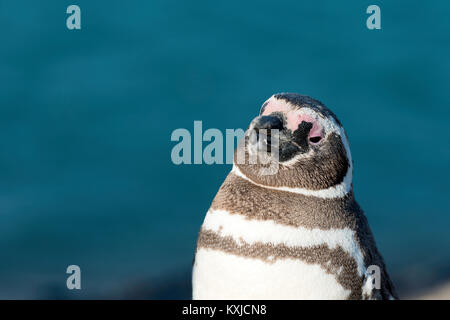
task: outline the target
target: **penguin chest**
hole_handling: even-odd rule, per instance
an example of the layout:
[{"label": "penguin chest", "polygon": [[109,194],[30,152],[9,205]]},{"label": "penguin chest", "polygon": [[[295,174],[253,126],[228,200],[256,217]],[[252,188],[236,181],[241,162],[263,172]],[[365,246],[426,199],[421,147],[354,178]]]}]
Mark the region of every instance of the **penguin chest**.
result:
[{"label": "penguin chest", "polygon": [[193,299],[348,299],[352,294],[352,289],[361,281],[359,269],[362,257],[350,229],[328,230],[308,229],[283,225],[267,220],[250,220],[242,216],[224,211],[209,211],[206,217],[199,236],[193,272]]},{"label": "penguin chest", "polygon": [[201,249],[197,252],[193,278],[194,289],[193,294],[193,299],[345,299],[350,295],[350,291],[344,288],[337,280],[334,275],[329,273],[318,264],[311,264],[298,260],[287,259],[269,263],[256,259],[246,258],[215,250]]}]

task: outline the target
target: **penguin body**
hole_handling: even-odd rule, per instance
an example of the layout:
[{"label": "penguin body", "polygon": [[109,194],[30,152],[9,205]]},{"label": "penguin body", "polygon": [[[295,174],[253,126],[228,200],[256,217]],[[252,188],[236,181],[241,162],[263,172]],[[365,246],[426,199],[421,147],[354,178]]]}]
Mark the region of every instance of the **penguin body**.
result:
[{"label": "penguin body", "polygon": [[[264,103],[259,116],[252,121],[246,135],[235,154],[235,161],[232,170],[220,188],[207,213],[199,234],[193,270],[193,299],[393,299],[397,297],[382,258],[377,249],[365,215],[354,198],[352,182],[352,161],[347,136],[337,117],[320,102],[304,95],[285,93],[274,95]],[[279,131],[278,143],[259,137],[256,142],[250,142],[248,133],[262,129],[275,129]],[[277,170],[268,175],[262,171],[269,164],[249,163],[248,158],[253,153],[262,154],[277,165]],[[261,149],[262,141],[277,149],[277,157],[268,156],[267,149]],[[238,156],[238,151],[245,155],[243,162]],[[374,266],[379,272],[377,281]]]}]

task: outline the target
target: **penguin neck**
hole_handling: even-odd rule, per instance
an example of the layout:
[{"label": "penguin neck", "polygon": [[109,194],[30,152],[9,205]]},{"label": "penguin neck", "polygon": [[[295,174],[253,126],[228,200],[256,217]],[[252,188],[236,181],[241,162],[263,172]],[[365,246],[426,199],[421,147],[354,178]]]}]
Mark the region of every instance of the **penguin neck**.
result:
[{"label": "penguin neck", "polygon": [[231,172],[240,177],[259,187],[280,191],[288,192],[301,195],[315,197],[325,199],[331,199],[342,198],[353,192],[352,177],[352,166],[349,167],[346,174],[343,179],[339,184],[323,189],[318,190],[314,190],[303,188],[297,188],[281,186],[270,186],[261,184],[254,181],[245,175],[239,168],[234,162]]},{"label": "penguin neck", "polygon": [[338,228],[336,229],[349,228],[353,228],[356,222],[362,214],[357,203],[354,198],[352,191],[348,192],[345,196],[333,198],[322,198],[295,193],[271,189],[256,184],[243,177],[236,174],[236,171],[232,171],[227,177],[216,195],[209,209],[213,212],[218,211],[225,211],[231,214],[237,214],[258,220],[272,220],[281,224],[295,226],[293,227],[301,226],[312,229],[316,228],[323,229]]}]

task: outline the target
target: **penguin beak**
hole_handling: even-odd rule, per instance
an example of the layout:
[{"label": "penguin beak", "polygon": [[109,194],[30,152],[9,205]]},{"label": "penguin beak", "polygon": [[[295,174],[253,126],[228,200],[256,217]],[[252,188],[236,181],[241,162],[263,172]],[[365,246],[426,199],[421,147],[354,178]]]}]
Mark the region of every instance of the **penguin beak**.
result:
[{"label": "penguin beak", "polygon": [[268,115],[263,115],[258,117],[253,120],[249,128],[249,152],[252,154],[270,155],[271,158],[276,158],[277,161],[283,162],[289,160],[297,154],[309,152],[310,146],[309,140],[314,128],[314,123],[303,119],[294,132],[288,129],[286,121],[282,114],[278,112],[274,112]]},{"label": "penguin beak", "polygon": [[283,119],[280,116],[276,115],[269,115],[267,116],[261,116],[256,118],[254,124],[253,129],[257,131],[264,129],[269,130],[276,129],[281,131],[284,127],[283,123]]},{"label": "penguin beak", "polygon": [[280,132],[284,129],[284,122],[280,115],[272,114],[273,115],[260,116],[255,119],[252,124],[251,129],[256,136],[256,139],[258,151],[263,151],[270,153],[274,147],[278,149],[280,136]]}]

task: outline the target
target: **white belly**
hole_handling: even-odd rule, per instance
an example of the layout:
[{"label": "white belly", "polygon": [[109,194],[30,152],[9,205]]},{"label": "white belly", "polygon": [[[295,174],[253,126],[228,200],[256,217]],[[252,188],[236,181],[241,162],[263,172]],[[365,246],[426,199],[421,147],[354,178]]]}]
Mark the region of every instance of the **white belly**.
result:
[{"label": "white belly", "polygon": [[[222,250],[200,246],[196,254],[193,275],[193,299],[345,299],[352,293],[343,287],[336,279],[334,274],[327,272],[321,264],[308,263],[300,259],[284,258],[267,261],[253,257],[247,257],[243,254],[238,255]],[[285,245],[291,247],[312,248],[316,246],[325,246],[330,249],[341,248],[355,260],[359,277],[364,274],[365,268],[361,251],[355,240],[355,232],[347,228],[326,230],[287,226],[269,220],[263,221],[247,219],[243,216],[222,210],[211,210],[207,213],[201,230],[212,232],[221,236],[231,238],[238,244],[245,242],[249,245],[258,244]]]},{"label": "white belly", "polygon": [[193,273],[193,299],[326,299],[346,299],[351,292],[345,289],[338,283],[333,275],[325,271],[320,265],[310,264],[297,260],[289,259],[277,260],[271,264],[258,259],[246,258],[215,250],[200,247],[196,255]]}]

